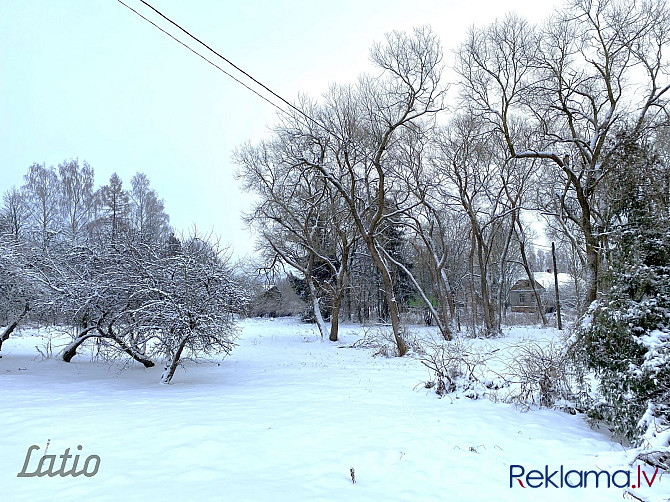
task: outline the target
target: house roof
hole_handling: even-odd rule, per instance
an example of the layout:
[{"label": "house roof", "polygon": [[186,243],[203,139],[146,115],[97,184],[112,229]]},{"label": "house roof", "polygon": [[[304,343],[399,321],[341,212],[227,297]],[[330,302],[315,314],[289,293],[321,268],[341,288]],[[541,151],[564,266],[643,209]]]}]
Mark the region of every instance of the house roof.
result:
[{"label": "house roof", "polygon": [[[533,276],[536,283],[536,288],[549,289],[554,289],[554,274],[551,272],[535,272]],[[519,277],[512,287],[511,290],[519,290],[523,291],[532,289],[525,273],[523,276]],[[570,274],[564,273],[558,273],[558,278],[559,288],[573,284],[573,278]]]},{"label": "house roof", "polygon": [[[532,290],[530,282],[527,278],[523,278],[516,281],[514,285],[512,286],[511,290],[516,291],[528,291]],[[536,289],[546,289],[543,285],[536,280],[535,285]]]},{"label": "house roof", "polygon": [[[554,276],[553,272],[537,272],[533,274],[535,280],[545,288],[554,288]],[[557,275],[559,287],[561,287],[572,284],[574,280],[570,274],[564,273],[558,273]]]}]

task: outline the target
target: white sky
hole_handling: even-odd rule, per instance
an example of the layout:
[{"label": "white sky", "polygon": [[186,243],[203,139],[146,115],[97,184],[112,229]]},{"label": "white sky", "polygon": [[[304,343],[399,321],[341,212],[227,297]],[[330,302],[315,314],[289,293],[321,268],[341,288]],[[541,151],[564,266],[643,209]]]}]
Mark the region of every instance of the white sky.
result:
[{"label": "white sky", "polygon": [[[253,251],[253,242],[239,217],[248,200],[233,177],[232,150],[242,143],[261,139],[275,119],[275,109],[113,0],[0,0],[0,192],[22,184],[27,167],[34,162],[55,166],[67,158],[87,160],[96,172],[96,185],[105,184],[113,172],[118,172],[127,188],[135,172],[144,172],[165,202],[173,226],[180,232],[195,223],[201,231],[212,231],[233,246],[237,257]],[[545,18],[559,1],[399,0],[290,1],[268,0],[149,0],[153,5],[288,100],[295,100],[299,92],[319,97],[331,82],[350,82],[360,73],[371,69],[367,50],[388,31],[429,24],[441,38],[450,64],[453,59],[451,52],[464,38],[470,25],[483,26],[512,10],[535,22]],[[155,21],[159,19],[135,0],[123,0]]]}]

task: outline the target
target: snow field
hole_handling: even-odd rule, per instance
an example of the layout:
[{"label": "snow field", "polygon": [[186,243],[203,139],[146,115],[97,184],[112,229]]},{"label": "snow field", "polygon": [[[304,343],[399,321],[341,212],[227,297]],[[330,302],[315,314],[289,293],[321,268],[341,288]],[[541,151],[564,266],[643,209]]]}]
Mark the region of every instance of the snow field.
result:
[{"label": "snow field", "polygon": [[[216,361],[181,368],[170,386],[158,384],[161,368],[145,369],[137,364],[121,370],[119,363],[92,362],[83,354],[68,364],[55,359],[42,360],[33,346],[41,344],[39,333],[27,331],[5,343],[0,361],[0,424],[0,498],[4,501],[85,499],[89,500],[372,501],[571,500],[606,501],[622,499],[621,489],[525,489],[509,486],[509,465],[518,463],[529,469],[559,468],[561,464],[577,469],[628,469],[624,450],[604,434],[590,429],[581,417],[545,409],[522,412],[512,405],[450,396],[440,399],[422,385],[430,376],[416,358],[372,358],[373,350],[347,348],[363,335],[359,326],[343,325],[341,342],[334,344],[320,339],[314,328],[291,319],[267,320],[243,320],[239,345],[219,366]],[[18,478],[29,445],[39,444],[41,456],[49,438],[49,454],[61,455],[68,446],[74,455],[77,444],[82,446],[80,465],[89,454],[101,456],[100,470],[95,476]],[[667,479],[645,492],[661,500],[670,496]],[[533,335],[532,328],[513,332],[511,339]],[[353,484],[348,470],[354,467],[357,483]]]}]

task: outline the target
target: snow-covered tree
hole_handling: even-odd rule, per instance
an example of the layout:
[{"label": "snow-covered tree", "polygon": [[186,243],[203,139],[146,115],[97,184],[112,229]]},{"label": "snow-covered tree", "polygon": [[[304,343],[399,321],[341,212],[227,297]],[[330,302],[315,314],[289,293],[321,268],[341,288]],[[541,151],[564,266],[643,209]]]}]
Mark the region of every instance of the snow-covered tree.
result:
[{"label": "snow-covered tree", "polygon": [[60,191],[60,210],[62,214],[64,233],[67,239],[74,243],[82,243],[85,237],[85,229],[91,220],[91,213],[94,202],[94,171],[86,161],[79,165],[78,159],[74,159],[60,163],[58,167]]},{"label": "snow-covered tree", "polygon": [[179,364],[184,357],[198,357],[210,354],[229,354],[233,347],[237,332],[234,321],[234,314],[242,312],[248,297],[235,279],[224,250],[220,249],[217,244],[201,238],[197,234],[183,239],[181,251],[172,256],[166,256],[146,264],[147,276],[142,288],[138,288],[137,295],[148,297],[137,314],[147,328],[156,331],[155,346],[151,352],[166,359],[165,369],[161,377],[162,383],[170,383]]},{"label": "snow-covered tree", "polygon": [[232,349],[235,332],[233,314],[241,312],[247,295],[236,281],[224,255],[215,245],[195,235],[181,242],[179,249],[143,244],[126,239],[104,248],[80,248],[72,250],[66,259],[51,260],[48,273],[60,309],[71,324],[78,327],[78,333],[63,353],[63,360],[70,361],[83,343],[93,340],[111,356],[124,353],[148,367],[154,366],[157,359],[167,360],[161,381],[169,384],[183,356],[197,357],[213,353],[228,353]]},{"label": "snow-covered tree", "polygon": [[95,340],[98,350],[103,350],[110,358],[122,351],[148,368],[155,364],[146,353],[146,341],[140,337],[141,326],[136,315],[137,310],[142,308],[144,299],[135,295],[142,278],[142,269],[137,266],[149,257],[122,242],[114,246],[85,246],[65,249],[61,254],[51,254],[43,258],[43,271],[54,296],[54,300],[66,323],[77,329],[72,341],[63,351],[63,360],[69,362],[77,353],[78,348],[85,342]]},{"label": "snow-covered tree", "polygon": [[60,205],[60,195],[58,185],[58,178],[54,168],[36,163],[30,166],[28,173],[24,176],[25,182],[23,189],[28,210],[29,218],[29,237],[43,248],[48,246],[59,231],[61,222]]},{"label": "snow-covered tree", "polygon": [[0,325],[6,326],[0,333],[0,348],[31,311],[39,311],[48,300],[48,296],[45,292],[41,278],[35,266],[34,255],[29,248],[24,247],[12,234],[0,234]]},{"label": "snow-covered tree", "polygon": [[659,438],[655,445],[659,450],[647,452],[646,457],[669,468],[670,460],[670,445],[661,430],[670,431],[670,210],[666,183],[670,166],[662,161],[650,145],[630,138],[623,133],[616,152],[609,161],[616,163],[616,176],[612,183],[617,191],[612,193],[611,266],[607,277],[608,289],[590,308],[576,333],[574,351],[578,365],[582,370],[594,372],[598,379],[598,389],[585,389],[585,400],[593,416],[606,420],[619,433],[644,444],[645,440],[654,443],[653,437]]}]

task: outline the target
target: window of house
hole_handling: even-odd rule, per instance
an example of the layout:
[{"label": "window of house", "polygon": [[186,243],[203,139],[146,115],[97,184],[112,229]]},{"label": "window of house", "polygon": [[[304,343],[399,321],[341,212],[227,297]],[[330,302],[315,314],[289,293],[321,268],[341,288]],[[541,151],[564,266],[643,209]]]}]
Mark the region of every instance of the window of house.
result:
[{"label": "window of house", "polygon": [[525,294],[523,293],[522,292],[519,296],[519,303],[526,303]]}]

